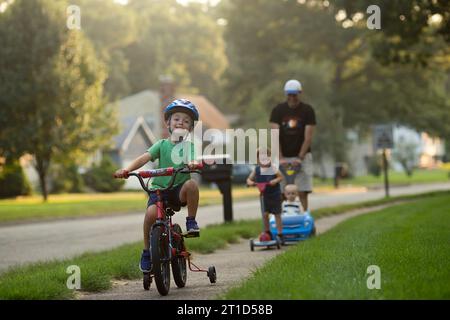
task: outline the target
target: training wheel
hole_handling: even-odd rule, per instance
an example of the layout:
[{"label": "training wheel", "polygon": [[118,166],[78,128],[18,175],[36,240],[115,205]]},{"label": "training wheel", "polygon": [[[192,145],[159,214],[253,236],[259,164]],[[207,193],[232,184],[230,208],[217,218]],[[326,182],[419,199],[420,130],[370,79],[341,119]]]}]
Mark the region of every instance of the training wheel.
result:
[{"label": "training wheel", "polygon": [[145,290],[149,290],[150,288],[150,287],[152,280],[150,274],[151,273],[144,273],[143,282],[143,286]]},{"label": "training wheel", "polygon": [[207,275],[208,276],[211,283],[215,283],[216,281],[216,271],[214,266],[211,266],[208,268]]}]

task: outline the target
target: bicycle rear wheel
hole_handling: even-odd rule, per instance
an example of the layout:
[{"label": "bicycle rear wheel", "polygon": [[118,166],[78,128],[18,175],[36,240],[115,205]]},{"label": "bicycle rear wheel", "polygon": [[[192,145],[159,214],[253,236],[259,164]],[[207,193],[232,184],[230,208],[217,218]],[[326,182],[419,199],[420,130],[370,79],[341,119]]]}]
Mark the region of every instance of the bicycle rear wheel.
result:
[{"label": "bicycle rear wheel", "polygon": [[155,226],[152,231],[151,236],[151,247],[152,265],[152,269],[154,276],[155,282],[159,293],[164,296],[167,295],[170,289],[170,278],[169,239],[168,234],[165,230],[165,226]]}]

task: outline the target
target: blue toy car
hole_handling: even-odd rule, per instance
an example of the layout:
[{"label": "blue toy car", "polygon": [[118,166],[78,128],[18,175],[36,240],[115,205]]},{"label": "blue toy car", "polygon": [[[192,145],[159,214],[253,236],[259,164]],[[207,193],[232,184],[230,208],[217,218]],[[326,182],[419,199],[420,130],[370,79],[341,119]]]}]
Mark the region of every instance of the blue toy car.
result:
[{"label": "blue toy car", "polygon": [[[307,210],[304,214],[294,215],[286,215],[282,214],[283,236],[284,242],[295,242],[306,239],[316,234],[316,230],[315,226],[314,219]],[[272,215],[269,221],[270,229],[271,232],[275,237],[278,233],[274,216]]]}]

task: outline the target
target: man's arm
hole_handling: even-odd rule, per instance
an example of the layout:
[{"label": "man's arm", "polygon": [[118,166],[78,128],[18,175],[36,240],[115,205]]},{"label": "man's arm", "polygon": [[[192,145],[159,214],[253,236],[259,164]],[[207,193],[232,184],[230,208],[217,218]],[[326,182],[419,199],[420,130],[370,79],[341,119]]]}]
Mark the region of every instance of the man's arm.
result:
[{"label": "man's arm", "polygon": [[303,160],[310,147],[312,142],[312,138],[314,133],[315,127],[315,125],[307,125],[305,128],[305,138],[300,151],[299,156],[300,159]]},{"label": "man's arm", "polygon": [[[270,125],[271,129],[278,129],[279,131],[280,125],[278,123],[270,122]],[[281,148],[279,148],[279,160],[280,164],[284,163],[284,156],[283,156]]]}]

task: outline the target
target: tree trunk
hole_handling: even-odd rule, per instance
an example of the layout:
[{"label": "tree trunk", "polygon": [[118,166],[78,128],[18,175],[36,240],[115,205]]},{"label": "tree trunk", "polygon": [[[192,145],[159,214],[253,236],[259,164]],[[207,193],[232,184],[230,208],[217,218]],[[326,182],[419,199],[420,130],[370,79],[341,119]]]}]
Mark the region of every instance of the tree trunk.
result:
[{"label": "tree trunk", "polygon": [[41,189],[44,202],[46,202],[48,198],[47,181],[47,174],[49,163],[50,162],[44,159],[40,156],[36,155],[36,165],[35,167],[38,173],[39,177],[39,181]]}]

